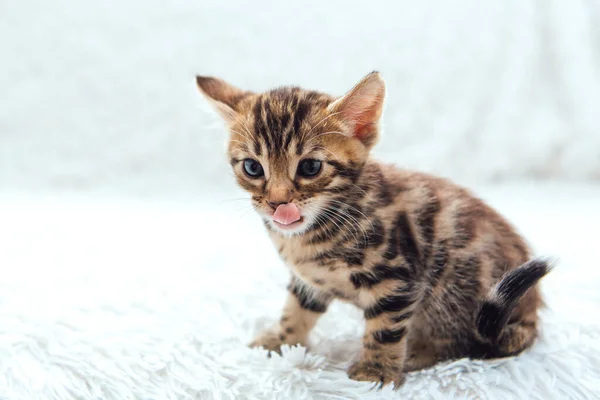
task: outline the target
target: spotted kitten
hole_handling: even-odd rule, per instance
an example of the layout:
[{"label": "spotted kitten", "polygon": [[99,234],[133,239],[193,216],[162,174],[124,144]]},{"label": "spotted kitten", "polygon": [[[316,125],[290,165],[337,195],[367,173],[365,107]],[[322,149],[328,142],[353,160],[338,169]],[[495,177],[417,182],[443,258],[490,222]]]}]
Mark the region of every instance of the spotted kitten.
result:
[{"label": "spotted kitten", "polygon": [[281,256],[291,269],[289,293],[280,322],[256,338],[252,345],[275,351],[283,344],[306,344],[308,334],[333,299],[350,302],[364,310],[366,325],[361,354],[347,372],[355,380],[402,384],[404,372],[430,367],[439,361],[464,357],[491,358],[515,355],[532,345],[537,333],[537,309],[543,303],[535,283],[549,271],[548,262],[532,259],[526,243],[500,215],[466,190],[447,180],[382,164],[368,157],[377,139],[385,92],[384,82],[377,72],[372,72],[341,98],[296,87],[285,87],[262,93],[243,91],[217,78],[197,76],[197,84],[227,122],[230,132],[228,155],[238,183],[252,195],[253,206],[262,217],[269,234]]}]

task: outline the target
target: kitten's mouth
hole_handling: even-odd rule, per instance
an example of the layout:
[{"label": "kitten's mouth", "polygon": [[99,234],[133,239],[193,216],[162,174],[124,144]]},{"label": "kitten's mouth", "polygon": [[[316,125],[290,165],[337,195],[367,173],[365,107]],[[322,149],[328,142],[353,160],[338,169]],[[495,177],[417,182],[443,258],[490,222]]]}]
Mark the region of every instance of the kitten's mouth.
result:
[{"label": "kitten's mouth", "polygon": [[284,229],[292,229],[302,224],[304,218],[300,215],[300,211],[296,205],[292,203],[288,203],[279,205],[272,216],[273,221],[279,228]]},{"label": "kitten's mouth", "polygon": [[300,218],[300,219],[289,224],[283,224],[273,220],[274,224],[279,228],[283,230],[292,230],[296,228],[301,225],[304,221],[303,217]]}]

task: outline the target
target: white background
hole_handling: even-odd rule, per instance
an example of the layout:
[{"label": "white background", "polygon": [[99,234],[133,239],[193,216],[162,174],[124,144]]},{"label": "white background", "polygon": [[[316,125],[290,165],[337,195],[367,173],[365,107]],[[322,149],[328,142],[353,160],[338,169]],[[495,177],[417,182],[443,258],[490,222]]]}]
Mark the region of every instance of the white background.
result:
[{"label": "white background", "polygon": [[466,184],[500,181],[542,179],[598,182],[600,171],[600,1],[533,1],[509,0],[497,3],[463,0],[458,2],[418,1],[351,2],[345,1],[268,2],[263,0],[218,2],[175,0],[123,1],[28,0],[4,2],[0,8],[0,190],[37,193],[57,190],[98,194],[177,197],[190,194],[195,197],[219,187],[233,188],[224,159],[224,128],[195,90],[194,74],[218,75],[244,88],[258,91],[285,84],[296,84],[341,95],[368,71],[379,69],[388,83],[388,97],[384,136],[376,151],[378,157],[401,165],[445,175]]}]

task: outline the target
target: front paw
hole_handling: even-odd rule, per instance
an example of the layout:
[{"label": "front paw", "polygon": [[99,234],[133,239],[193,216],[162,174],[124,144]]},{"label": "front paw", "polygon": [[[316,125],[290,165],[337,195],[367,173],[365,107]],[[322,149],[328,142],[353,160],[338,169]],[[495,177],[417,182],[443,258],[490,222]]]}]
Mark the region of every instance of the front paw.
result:
[{"label": "front paw", "polygon": [[361,360],[353,364],[348,370],[348,375],[351,379],[359,381],[367,381],[379,383],[381,387],[393,381],[394,387],[397,388],[401,386],[405,378],[403,372],[396,365],[388,365],[377,362]]},{"label": "front paw", "polygon": [[274,330],[270,330],[262,333],[254,339],[254,341],[250,343],[249,347],[255,348],[256,347],[261,347],[266,350],[276,352],[281,354],[281,345],[285,344],[285,336]]}]

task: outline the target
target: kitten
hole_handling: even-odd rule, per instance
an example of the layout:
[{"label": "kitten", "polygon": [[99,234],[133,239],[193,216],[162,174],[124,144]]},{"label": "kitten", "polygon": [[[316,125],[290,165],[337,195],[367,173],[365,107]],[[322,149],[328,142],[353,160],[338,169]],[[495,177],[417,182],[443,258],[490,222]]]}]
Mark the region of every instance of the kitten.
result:
[{"label": "kitten", "polygon": [[376,71],[364,78],[344,96],[338,98],[322,93],[294,87],[283,87],[263,93],[243,91],[217,78],[197,76],[197,85],[225,120],[230,131],[228,156],[239,185],[251,194],[253,206],[262,217],[269,234],[281,256],[291,269],[289,293],[279,324],[259,336],[251,345],[275,351],[283,344],[306,344],[308,334],[333,299],[350,302],[364,310],[366,325],[361,354],[347,372],[352,379],[401,385],[405,372],[429,367],[440,361],[465,357],[485,359],[515,355],[532,345],[537,334],[537,310],[543,302],[535,283],[551,269],[547,261],[531,259],[527,244],[499,214],[466,190],[444,179],[379,163],[368,156],[377,139],[385,92],[385,83]]}]

